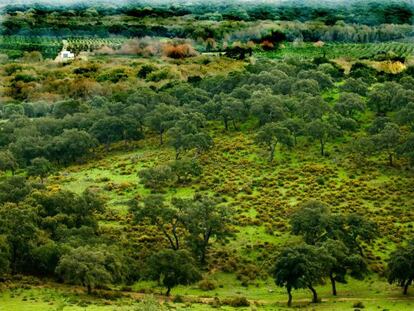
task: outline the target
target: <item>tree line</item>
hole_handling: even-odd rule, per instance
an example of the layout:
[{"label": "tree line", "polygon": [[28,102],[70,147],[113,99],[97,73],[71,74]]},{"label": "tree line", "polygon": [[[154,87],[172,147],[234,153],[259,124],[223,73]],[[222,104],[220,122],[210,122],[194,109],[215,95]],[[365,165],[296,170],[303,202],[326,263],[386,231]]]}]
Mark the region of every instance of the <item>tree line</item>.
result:
[{"label": "tree line", "polygon": [[[385,155],[392,167],[397,157],[413,161],[413,106],[414,101],[413,78],[409,70],[397,76],[380,75],[365,65],[355,64],[349,76],[344,76],[342,70],[328,62],[318,63],[290,60],[285,64],[263,61],[247,66],[245,71],[232,73],[228,76],[216,76],[198,80],[192,83],[178,83],[161,90],[144,88],[116,93],[109,97],[97,96],[85,97],[81,94],[74,98],[63,100],[51,105],[46,102],[16,102],[3,105],[1,110],[3,118],[7,120],[0,129],[0,145],[4,149],[0,154],[0,165],[2,169],[13,173],[19,168],[32,167],[32,174],[39,170],[34,168],[41,166],[47,171],[53,165],[66,165],[95,156],[102,145],[107,152],[112,144],[122,142],[126,147],[152,133],[158,134],[160,146],[166,144],[174,149],[176,161],[190,152],[196,156],[213,148],[214,142],[207,126],[212,122],[222,122],[225,131],[239,131],[247,122],[252,126],[256,143],[269,152],[268,161],[272,162],[276,152],[294,148],[306,140],[315,142],[319,147],[321,156],[330,156],[326,146],[342,137],[348,142],[347,154],[360,164],[374,155]],[[367,123],[364,117],[369,111],[375,114]],[[340,93],[334,100],[329,94],[333,90]]]},{"label": "tree line", "polygon": [[[188,199],[173,198],[168,202],[160,193],[130,201],[130,211],[133,223],[155,226],[165,239],[165,248],[151,251],[137,250],[133,244],[126,244],[118,237],[112,237],[103,231],[98,222],[100,215],[105,212],[105,202],[94,191],[88,190],[79,195],[65,190],[52,191],[45,189],[44,185],[31,182],[20,176],[2,178],[0,185],[0,272],[3,281],[10,274],[25,274],[54,278],[58,281],[84,286],[90,295],[94,289],[113,284],[128,284],[141,279],[157,280],[166,288],[167,296],[176,285],[189,285],[202,279],[202,273],[207,267],[207,253],[213,243],[225,243],[233,234],[232,224],[233,220],[232,211],[221,198],[200,194]],[[369,266],[364,251],[378,237],[377,224],[356,213],[346,214],[333,213],[324,202],[310,200],[298,205],[290,217],[290,233],[301,237],[302,242],[290,244],[276,252],[268,273],[274,278],[276,285],[287,288],[288,305],[292,305],[292,290],[304,288],[311,290],[313,303],[319,302],[316,286],[330,280],[333,296],[338,294],[337,283],[346,283],[348,277],[362,279],[369,273]],[[389,282],[400,285],[406,295],[413,280],[414,260],[411,243],[400,247],[390,254],[386,274]]]}]

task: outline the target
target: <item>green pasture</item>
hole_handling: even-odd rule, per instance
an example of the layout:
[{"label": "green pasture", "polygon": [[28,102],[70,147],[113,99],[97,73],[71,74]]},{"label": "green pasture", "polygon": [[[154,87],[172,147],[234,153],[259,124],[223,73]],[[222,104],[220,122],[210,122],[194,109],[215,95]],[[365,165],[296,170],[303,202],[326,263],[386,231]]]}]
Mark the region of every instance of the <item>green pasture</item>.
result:
[{"label": "green pasture", "polygon": [[348,43],[328,42],[321,46],[316,46],[312,43],[302,43],[298,44],[290,43],[285,43],[279,50],[263,52],[259,51],[255,53],[258,55],[274,59],[289,57],[297,57],[306,59],[325,56],[330,59],[340,58],[361,59],[369,59],[381,53],[387,53],[392,52],[396,55],[402,57],[412,57],[414,54],[414,44],[411,42],[394,42],[372,43]]}]

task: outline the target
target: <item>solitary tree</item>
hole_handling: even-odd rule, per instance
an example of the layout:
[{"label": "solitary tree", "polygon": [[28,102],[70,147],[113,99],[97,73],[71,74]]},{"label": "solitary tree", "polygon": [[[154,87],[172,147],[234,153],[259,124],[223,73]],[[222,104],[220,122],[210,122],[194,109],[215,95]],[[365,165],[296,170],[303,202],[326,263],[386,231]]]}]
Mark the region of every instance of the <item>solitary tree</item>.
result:
[{"label": "solitary tree", "polygon": [[3,151],[0,151],[0,170],[5,171],[11,171],[12,175],[14,175],[17,168],[18,168],[18,164],[14,156],[11,151],[7,150]]},{"label": "solitary tree", "polygon": [[210,246],[211,239],[214,238],[218,241],[224,241],[232,234],[229,226],[232,222],[231,211],[228,207],[224,206],[215,198],[208,196],[195,195],[193,199],[174,199],[173,203],[176,208],[182,211],[182,220],[185,227],[189,231],[188,240],[190,246],[199,259],[200,263],[204,265],[206,262],[206,254]]},{"label": "solitary tree", "polygon": [[286,119],[286,120],[282,122],[282,126],[288,129],[292,135],[294,140],[294,144],[296,147],[297,143],[297,138],[302,135],[304,134],[305,128],[305,123],[302,119],[298,118],[289,118],[291,119]]},{"label": "solitary tree", "polygon": [[27,170],[29,176],[39,176],[43,184],[44,177],[45,178],[50,174],[52,170],[52,166],[50,162],[46,159],[42,157],[40,157],[32,160],[30,165]]},{"label": "solitary tree", "polygon": [[271,92],[266,90],[266,91],[256,91],[250,101],[252,115],[256,117],[259,121],[259,127],[269,122],[278,122],[284,120],[286,117],[286,112],[283,105],[283,97],[271,94]]},{"label": "solitary tree", "polygon": [[143,132],[143,127],[146,114],[147,110],[145,106],[141,104],[133,104],[125,109],[124,112],[129,116],[133,117],[138,123],[140,130],[140,132]]},{"label": "solitary tree", "polygon": [[352,253],[359,253],[363,258],[364,255],[362,243],[369,244],[378,237],[378,230],[377,225],[373,221],[362,216],[354,213],[342,217],[343,224],[341,229],[342,237],[341,239],[348,248]]},{"label": "solitary tree", "polygon": [[226,131],[228,128],[228,122],[231,121],[234,129],[238,131],[238,127],[237,123],[245,120],[248,114],[248,110],[242,101],[231,96],[221,94],[220,107],[220,113],[223,119]]},{"label": "solitary tree", "polygon": [[328,268],[328,273],[329,279],[331,283],[332,289],[332,293],[335,297],[337,294],[336,282],[343,283],[347,283],[346,277],[348,273],[353,277],[358,279],[362,279],[364,275],[367,271],[367,266],[365,262],[359,253],[352,253],[345,245],[341,240],[334,240],[330,239],[321,244],[321,245],[332,259],[329,263]]},{"label": "solitary tree", "polygon": [[179,231],[181,226],[182,214],[178,205],[167,205],[164,200],[164,197],[160,195],[149,195],[142,202],[132,201],[130,209],[136,222],[141,222],[148,220],[153,225],[155,225],[168,241],[172,250],[177,250],[180,248],[180,242]]},{"label": "solitary tree", "polygon": [[318,201],[311,200],[313,201],[308,201],[303,204],[292,214],[290,222],[291,226],[291,230],[293,234],[298,235],[302,235],[305,242],[308,244],[314,245],[324,239],[328,238],[331,233],[331,224],[332,222],[330,213],[329,208],[325,203]]},{"label": "solitary tree", "polygon": [[330,108],[326,101],[320,96],[310,96],[307,94],[302,94],[301,102],[297,107],[297,112],[301,118],[308,122],[322,118],[324,114],[330,110]]},{"label": "solitary tree", "polygon": [[393,166],[393,159],[398,147],[400,146],[402,136],[399,128],[397,124],[393,123],[387,123],[384,128],[377,134],[372,137],[376,145],[377,150],[385,152],[388,156],[388,161],[390,166]]},{"label": "solitary tree", "polygon": [[260,129],[256,137],[256,142],[260,145],[264,145],[268,148],[270,153],[269,156],[269,162],[273,162],[276,147],[279,143],[289,147],[293,146],[294,141],[292,136],[290,132],[287,128],[275,123],[267,123]]},{"label": "solitary tree", "polygon": [[96,138],[99,142],[105,145],[106,151],[109,151],[110,144],[114,142],[119,141],[123,138],[124,132],[124,122],[119,117],[111,116],[107,116],[103,118],[96,121],[91,127],[90,131]]},{"label": "solitary tree", "polygon": [[292,215],[291,220],[292,234],[301,235],[306,243],[313,245],[324,242],[330,239],[335,240],[340,240],[348,248],[348,254],[358,254],[363,258],[363,253],[362,242],[369,243],[378,235],[376,224],[360,215],[356,214],[342,215],[332,215],[327,205],[318,201],[309,201],[305,203]]},{"label": "solitary tree", "polygon": [[320,152],[323,157],[325,154],[325,146],[329,138],[333,137],[337,133],[331,124],[328,123],[318,119],[309,123],[307,127],[307,132],[310,137],[314,139],[319,141],[320,145]]},{"label": "solitary tree", "polygon": [[355,117],[356,113],[361,112],[364,110],[365,106],[362,97],[357,94],[353,93],[343,93],[340,97],[337,103],[336,103],[334,107],[335,111],[336,111],[344,117],[353,118]]},{"label": "solitary tree", "polygon": [[121,280],[123,273],[123,266],[119,257],[107,251],[100,249],[94,249],[87,246],[83,246],[72,250],[68,253],[62,256],[56,269],[56,273],[62,277],[65,282],[81,285],[87,288],[88,295],[90,294],[95,287],[109,284]]},{"label": "solitary tree", "polygon": [[143,169],[138,172],[141,184],[142,183],[147,187],[153,190],[161,190],[166,187],[172,184],[175,180],[175,176],[172,170],[172,167],[165,165],[159,166],[151,168]]},{"label": "solitary tree", "polygon": [[213,142],[211,138],[207,132],[203,130],[204,124],[204,117],[199,113],[192,113],[187,115],[183,118],[177,121],[173,127],[168,130],[168,142],[175,150],[176,155],[175,158],[179,159],[181,153],[194,149],[198,152],[206,151],[212,147]]},{"label": "solitary tree", "polygon": [[160,144],[161,146],[163,143],[163,135],[167,130],[173,126],[175,121],[179,119],[181,115],[181,111],[177,107],[169,105],[163,104],[158,104],[156,108],[147,114],[146,118],[146,122],[148,126],[159,134]]},{"label": "solitary tree", "polygon": [[189,285],[201,279],[201,275],[195,265],[194,260],[188,252],[184,250],[177,250],[165,249],[151,256],[148,261],[148,276],[152,279],[158,281],[163,284],[164,287],[167,288],[166,295],[169,296],[172,288],[178,285]]},{"label": "solitary tree", "polygon": [[414,279],[414,243],[411,243],[405,246],[400,246],[396,251],[392,252],[388,261],[388,267],[387,271],[388,277],[389,284],[396,283],[403,288],[403,294],[406,295],[408,294],[408,288],[412,283]]},{"label": "solitary tree", "polygon": [[193,159],[183,159],[181,160],[176,160],[169,164],[173,174],[175,174],[175,175],[177,179],[177,183],[184,183],[190,181],[192,178],[197,177],[201,175],[203,170],[201,165],[196,161]]},{"label": "solitary tree", "polygon": [[286,288],[288,295],[288,306],[291,306],[292,302],[292,290],[297,289],[308,288],[312,293],[312,303],[318,303],[318,296],[314,285],[322,284],[327,274],[327,270],[326,268],[332,259],[323,249],[309,245],[301,245],[297,246],[285,248],[277,258],[274,266],[272,270],[272,274],[275,280],[276,285],[282,287]]},{"label": "solitary tree", "polygon": [[386,82],[382,84],[376,84],[373,88],[368,97],[368,107],[379,115],[384,115],[389,112],[395,109],[393,102],[395,100],[395,96],[403,87],[397,83],[392,81],[393,82]]}]

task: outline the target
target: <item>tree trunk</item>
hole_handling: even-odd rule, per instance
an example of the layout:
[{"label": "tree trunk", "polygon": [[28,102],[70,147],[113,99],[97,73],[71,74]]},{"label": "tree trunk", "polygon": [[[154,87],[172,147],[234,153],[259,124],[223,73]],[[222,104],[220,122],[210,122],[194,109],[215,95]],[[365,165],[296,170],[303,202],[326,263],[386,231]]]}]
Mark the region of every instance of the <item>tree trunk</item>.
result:
[{"label": "tree trunk", "polygon": [[169,287],[167,287],[166,296],[170,296],[171,288]]},{"label": "tree trunk", "polygon": [[178,237],[176,231],[176,227],[177,226],[173,225],[173,235],[175,240],[175,244],[176,250],[178,250],[180,246]]},{"label": "tree trunk", "polygon": [[160,145],[163,145],[163,132],[161,131],[159,132],[160,138]]},{"label": "tree trunk", "polygon": [[105,145],[105,151],[108,153],[109,152],[110,144],[108,141]]},{"label": "tree trunk", "polygon": [[224,123],[224,125],[226,132],[228,129],[228,119],[226,118],[223,119]]},{"label": "tree trunk", "polygon": [[12,273],[13,275],[17,273],[17,251],[16,247],[13,246],[12,257]]},{"label": "tree trunk", "polygon": [[87,287],[87,292],[89,296],[92,292],[92,289],[90,284],[88,284]]},{"label": "tree trunk", "polygon": [[324,156],[324,143],[322,139],[320,141],[320,151],[322,156]]},{"label": "tree trunk", "polygon": [[269,160],[267,160],[271,163],[273,162],[275,150],[276,148],[276,144],[272,144],[270,147],[270,151]]},{"label": "tree trunk", "polygon": [[393,166],[393,155],[391,152],[389,155],[389,165],[392,166]]},{"label": "tree trunk", "polygon": [[288,307],[291,307],[292,303],[292,299],[291,288],[289,285],[287,288],[288,297],[288,301],[287,303]]},{"label": "tree trunk", "polygon": [[178,250],[178,247],[177,249],[176,245],[170,236],[166,233],[163,234],[167,237],[167,238],[170,244],[172,249],[174,250]]},{"label": "tree trunk", "polygon": [[205,245],[203,245],[200,251],[200,262],[201,266],[205,266],[206,264],[206,254],[207,246]]},{"label": "tree trunk", "polygon": [[409,279],[404,285],[404,289],[403,293],[404,295],[408,295],[408,288],[412,281],[412,279]]},{"label": "tree trunk", "polygon": [[211,237],[212,230],[210,227],[207,232],[205,232],[203,240],[203,244],[201,250],[200,262],[202,266],[206,265],[206,254],[209,243],[210,235]]},{"label": "tree trunk", "polygon": [[311,290],[311,291],[313,295],[312,302],[313,303],[318,303],[318,298],[316,290],[315,290],[311,285],[307,287]]},{"label": "tree trunk", "polygon": [[332,273],[330,273],[330,279],[332,287],[332,293],[335,297],[337,295],[336,284],[335,278],[334,277]]}]

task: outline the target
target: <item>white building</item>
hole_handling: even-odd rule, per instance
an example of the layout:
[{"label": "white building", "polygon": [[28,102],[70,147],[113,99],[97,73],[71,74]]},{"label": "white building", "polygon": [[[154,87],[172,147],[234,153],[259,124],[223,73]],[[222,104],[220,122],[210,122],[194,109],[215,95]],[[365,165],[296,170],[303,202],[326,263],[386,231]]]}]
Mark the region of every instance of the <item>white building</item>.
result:
[{"label": "white building", "polygon": [[63,49],[58,55],[56,59],[56,61],[60,62],[64,62],[69,61],[74,59],[75,57],[74,53],[71,52],[67,50]]}]

